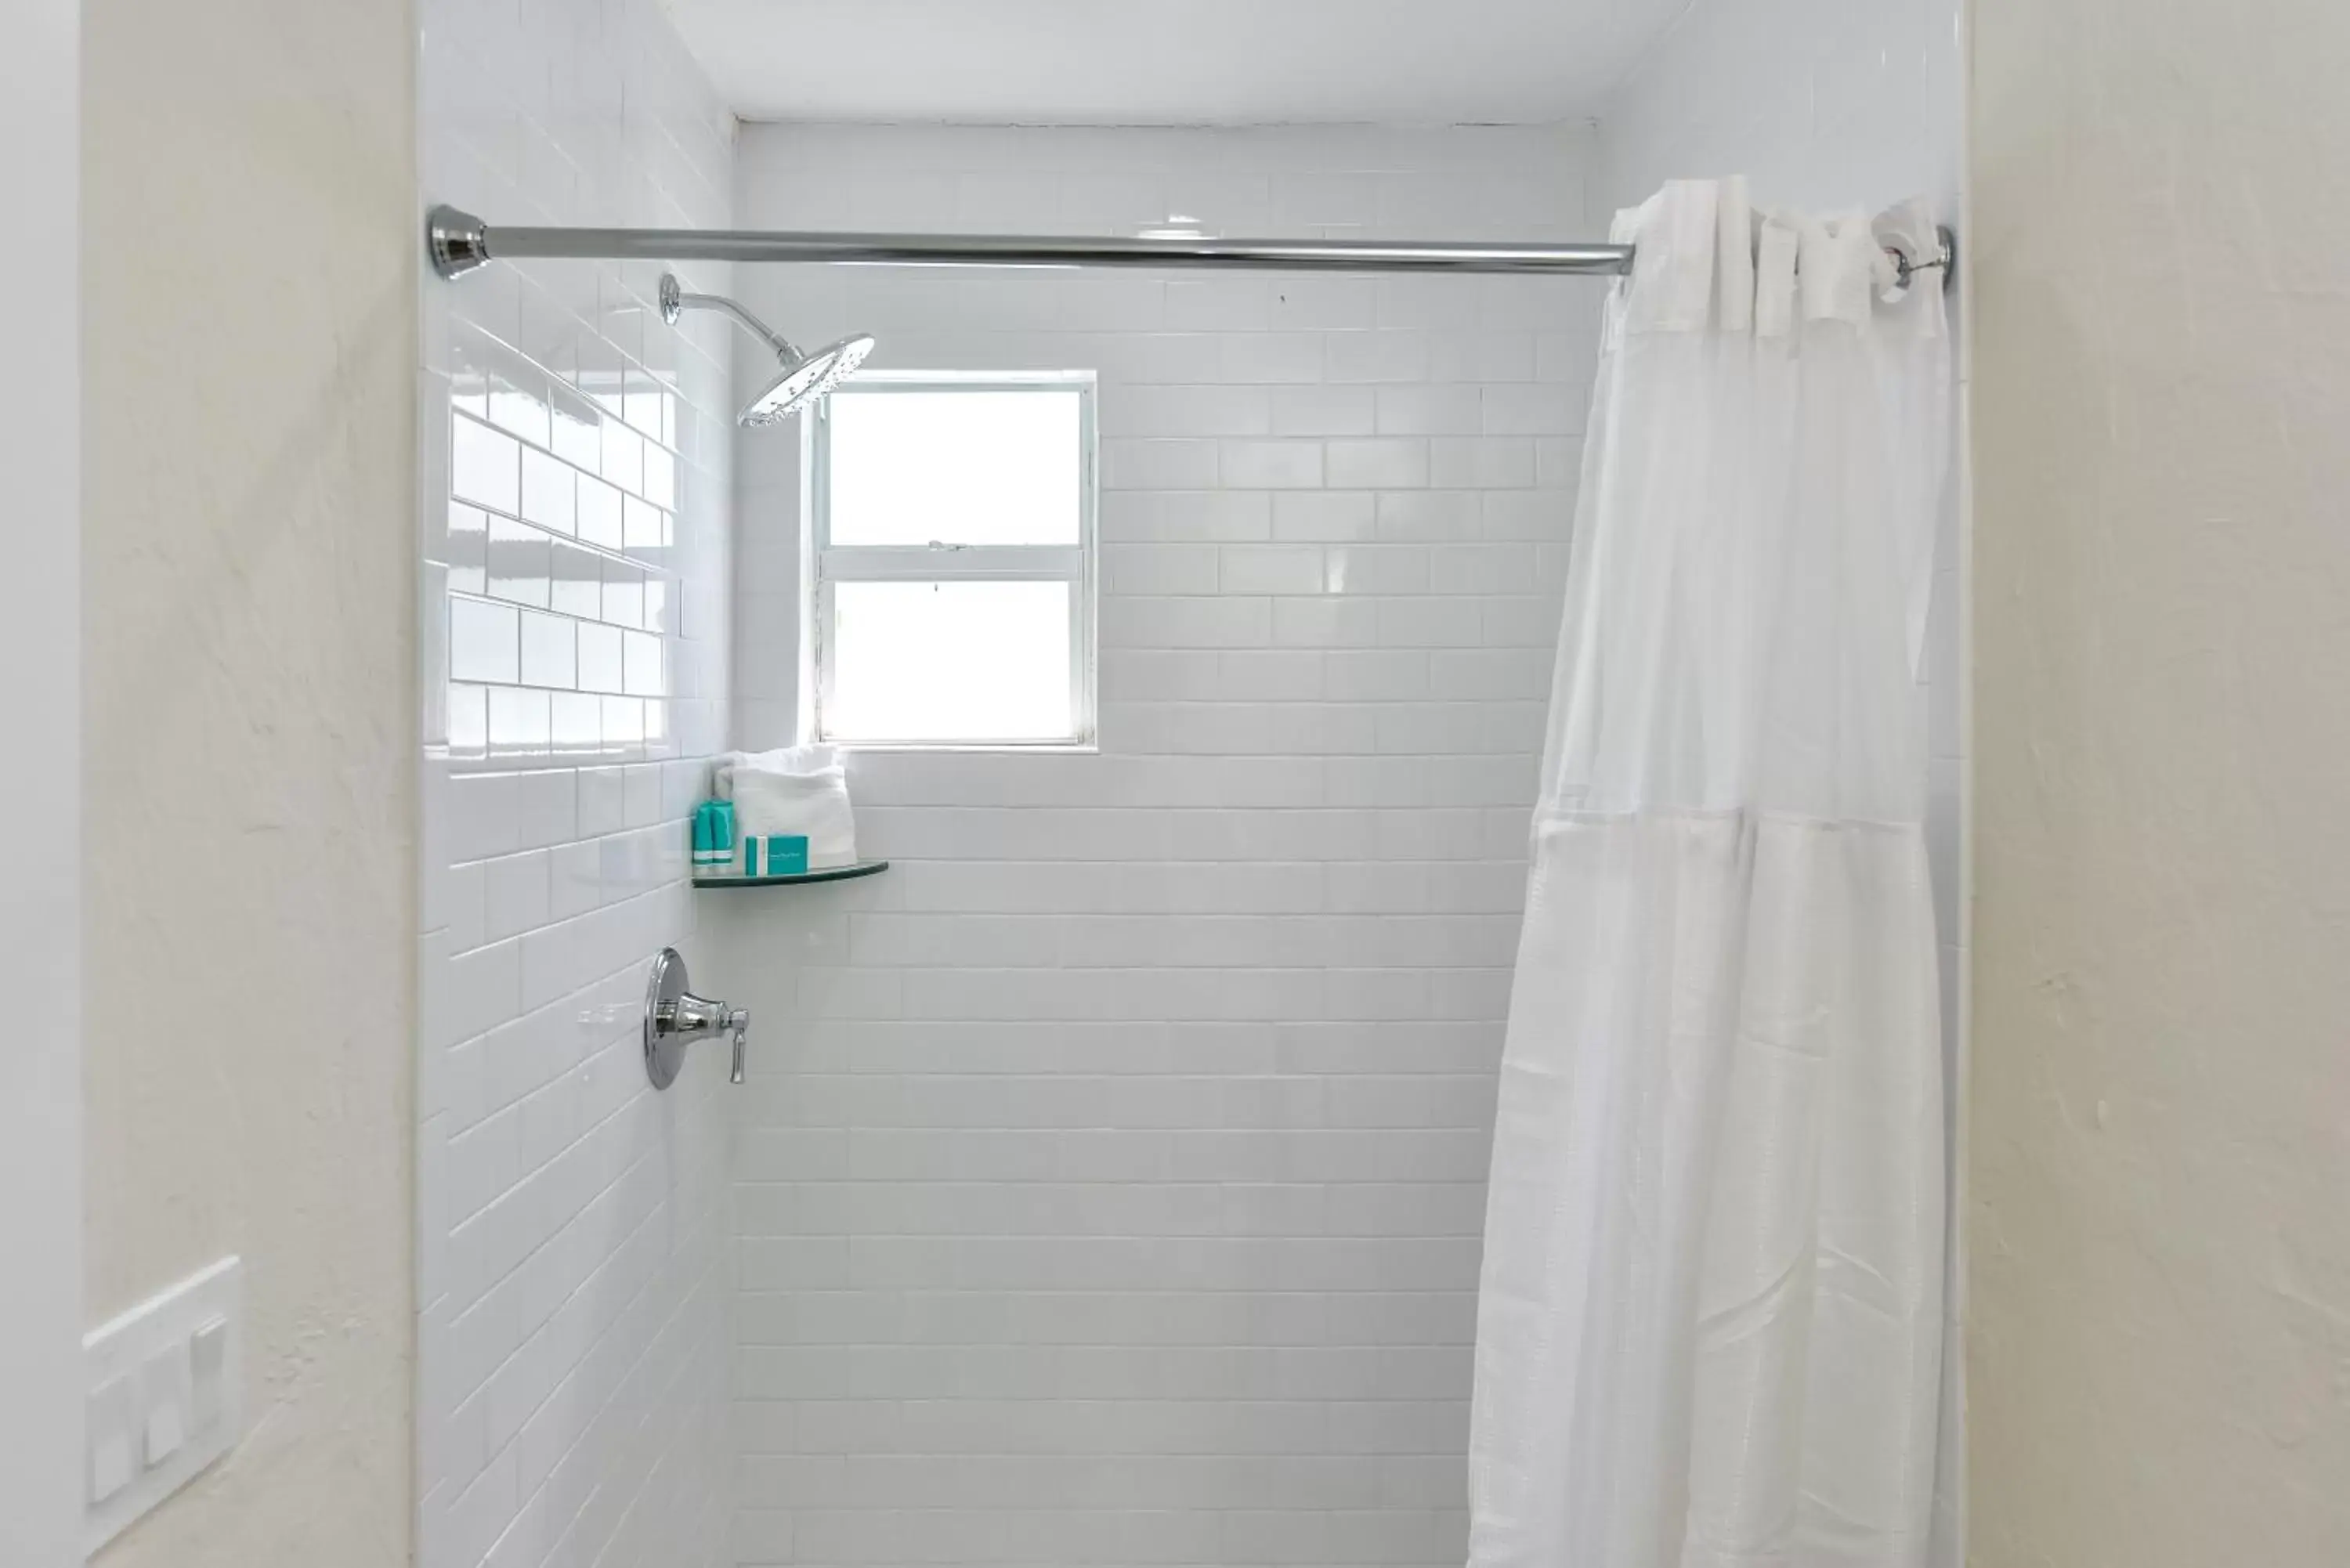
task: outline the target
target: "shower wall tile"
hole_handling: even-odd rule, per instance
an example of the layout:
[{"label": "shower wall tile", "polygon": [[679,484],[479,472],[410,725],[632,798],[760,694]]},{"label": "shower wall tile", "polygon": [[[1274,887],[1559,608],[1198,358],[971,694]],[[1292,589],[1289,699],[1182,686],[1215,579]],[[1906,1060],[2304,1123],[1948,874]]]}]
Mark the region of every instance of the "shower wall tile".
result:
[{"label": "shower wall tile", "polygon": [[[1491,1119],[1599,293],[1587,282],[768,269],[737,276],[750,304],[801,337],[871,330],[889,369],[1096,369],[1103,448],[1100,754],[860,753],[851,763],[861,849],[893,859],[888,876],[786,898],[732,897],[715,938],[725,987],[761,1020],[735,1113],[737,1563],[1459,1563],[1463,1549],[1471,1343]],[[743,133],[737,212],[748,225],[845,225],[868,209],[916,229],[1124,231],[1183,216],[1213,232],[1584,237],[1587,129],[1123,130],[754,127]],[[797,443],[772,437],[740,447],[736,725],[745,745],[793,739],[797,683]]]},{"label": "shower wall tile", "polygon": [[[666,1096],[649,1090],[636,1033],[647,959],[664,944],[697,950],[680,827],[726,722],[724,614],[676,617],[673,605],[723,605],[732,535],[727,342],[716,330],[671,333],[650,309],[657,266],[496,265],[455,284],[423,283],[424,581],[440,591],[423,607],[424,939],[421,944],[418,1465],[420,1568],[658,1562],[706,1567],[728,1559],[727,1174],[721,1069],[694,1062]],[[650,0],[545,0],[520,6],[425,0],[421,64],[424,191],[497,222],[712,225],[728,219],[733,127]]]}]

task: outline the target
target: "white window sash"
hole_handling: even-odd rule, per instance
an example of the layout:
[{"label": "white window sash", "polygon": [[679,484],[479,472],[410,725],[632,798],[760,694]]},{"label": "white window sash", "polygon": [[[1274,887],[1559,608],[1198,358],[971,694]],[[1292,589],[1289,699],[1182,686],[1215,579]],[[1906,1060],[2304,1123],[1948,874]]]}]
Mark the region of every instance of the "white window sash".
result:
[{"label": "white window sash", "polygon": [[868,581],[1045,579],[1080,582],[1084,573],[1086,553],[1081,545],[1062,546],[902,546],[835,547],[821,552],[817,567],[822,576],[835,581]]},{"label": "white window sash", "polygon": [[1097,493],[1095,379],[1091,372],[881,372],[861,375],[855,385],[834,395],[867,396],[905,391],[1049,389],[1080,393],[1080,479],[1079,540],[1072,545],[971,545],[946,539],[925,545],[837,546],[830,544],[830,435],[825,403],[807,423],[807,498],[811,521],[804,556],[810,579],[808,644],[813,666],[814,735],[829,742],[825,715],[834,709],[834,667],[829,646],[837,583],[870,581],[1062,581],[1069,584],[1070,704],[1075,733],[1055,738],[841,740],[837,743],[866,750],[1091,750],[1097,743]]}]

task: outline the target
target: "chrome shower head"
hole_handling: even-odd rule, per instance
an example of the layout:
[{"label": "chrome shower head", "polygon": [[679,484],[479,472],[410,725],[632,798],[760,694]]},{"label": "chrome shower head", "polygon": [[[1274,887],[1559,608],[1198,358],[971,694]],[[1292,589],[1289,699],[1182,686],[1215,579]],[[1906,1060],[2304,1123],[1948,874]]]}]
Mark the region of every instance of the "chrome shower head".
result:
[{"label": "chrome shower head", "polygon": [[785,356],[782,374],[738,413],[738,423],[746,428],[757,428],[779,422],[822,399],[855,371],[875,345],[875,338],[863,335],[853,335],[801,358]]},{"label": "chrome shower head", "polygon": [[775,424],[817,402],[856,370],[876,344],[871,336],[853,335],[806,355],[740,305],[722,296],[683,293],[674,275],[664,274],[659,284],[659,304],[663,321],[673,326],[687,307],[720,310],[768,346],[782,364],[781,372],[737,414],[738,424],[748,429]]}]

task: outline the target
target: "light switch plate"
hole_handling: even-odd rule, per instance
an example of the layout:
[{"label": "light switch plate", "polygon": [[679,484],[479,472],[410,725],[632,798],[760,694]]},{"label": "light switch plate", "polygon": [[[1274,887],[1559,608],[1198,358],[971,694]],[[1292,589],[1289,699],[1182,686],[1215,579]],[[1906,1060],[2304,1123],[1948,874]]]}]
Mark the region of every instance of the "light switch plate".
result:
[{"label": "light switch plate", "polygon": [[241,1411],[242,1275],[240,1260],[230,1256],[87,1334],[84,1343],[85,1380],[91,1419],[85,1469],[91,1480],[84,1526],[84,1550],[91,1553],[230,1450],[239,1435]]}]

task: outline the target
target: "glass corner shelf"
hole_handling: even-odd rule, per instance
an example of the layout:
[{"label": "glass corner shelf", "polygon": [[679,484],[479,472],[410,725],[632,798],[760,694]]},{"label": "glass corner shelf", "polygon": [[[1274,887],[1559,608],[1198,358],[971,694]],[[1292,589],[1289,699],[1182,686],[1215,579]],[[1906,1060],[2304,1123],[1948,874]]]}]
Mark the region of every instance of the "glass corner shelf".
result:
[{"label": "glass corner shelf", "polygon": [[815,867],[804,872],[757,876],[736,875],[694,877],[692,886],[698,889],[739,888],[816,884],[860,878],[876,875],[888,869],[890,863],[887,860],[870,860],[842,866]]}]

